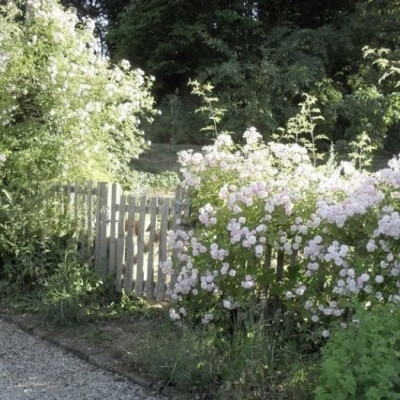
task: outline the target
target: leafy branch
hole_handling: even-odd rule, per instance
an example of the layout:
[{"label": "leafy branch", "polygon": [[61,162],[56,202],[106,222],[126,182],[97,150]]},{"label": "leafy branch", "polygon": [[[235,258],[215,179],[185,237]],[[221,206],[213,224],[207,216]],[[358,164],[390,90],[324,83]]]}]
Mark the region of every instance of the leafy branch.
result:
[{"label": "leafy branch", "polygon": [[318,154],[316,143],[320,140],[329,140],[328,136],[321,134],[315,135],[314,131],[318,123],[324,119],[319,108],[316,107],[317,98],[311,95],[304,93],[305,100],[299,104],[300,110],[296,115],[288,120],[286,128],[279,128],[280,134],[276,134],[272,137],[279,140],[282,139],[289,142],[301,144],[303,146],[312,154],[314,165],[316,165],[316,160],[322,158],[322,154]]},{"label": "leafy branch", "polygon": [[219,103],[219,98],[212,95],[214,87],[211,83],[208,82],[203,84],[195,80],[189,80],[188,85],[192,87],[191,93],[198,96],[204,104],[194,111],[197,113],[208,114],[208,119],[213,122],[209,125],[208,125],[200,130],[203,131],[214,132],[216,137],[218,136],[218,125],[221,121],[225,115],[226,109],[217,106],[218,101]]},{"label": "leafy branch", "polygon": [[371,165],[373,157],[372,156],[373,151],[377,148],[374,144],[373,146],[371,139],[367,133],[364,131],[358,135],[354,141],[352,141],[349,145],[353,152],[349,153],[350,158],[360,171],[364,168],[368,167]]}]

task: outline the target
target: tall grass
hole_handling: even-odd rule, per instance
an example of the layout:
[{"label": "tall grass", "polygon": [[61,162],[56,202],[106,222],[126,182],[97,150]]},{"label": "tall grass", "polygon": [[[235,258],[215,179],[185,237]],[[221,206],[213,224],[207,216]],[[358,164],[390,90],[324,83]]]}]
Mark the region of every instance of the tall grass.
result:
[{"label": "tall grass", "polygon": [[166,385],[176,386],[181,391],[200,394],[205,398],[220,399],[296,399],[303,400],[312,399],[313,381],[313,370],[316,359],[316,355],[303,355],[297,341],[281,337],[272,326],[258,320],[247,319],[244,324],[228,334],[213,326],[192,326],[185,324],[178,325],[166,324],[155,332],[148,332],[131,352],[132,363],[142,365],[156,380],[161,381]]}]

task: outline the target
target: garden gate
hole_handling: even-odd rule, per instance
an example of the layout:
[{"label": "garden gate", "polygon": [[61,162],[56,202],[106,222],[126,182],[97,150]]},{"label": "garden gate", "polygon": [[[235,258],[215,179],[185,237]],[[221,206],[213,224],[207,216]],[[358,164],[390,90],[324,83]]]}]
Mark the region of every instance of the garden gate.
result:
[{"label": "garden gate", "polygon": [[118,184],[96,183],[89,182],[86,186],[76,184],[63,186],[62,195],[62,204],[63,212],[72,216],[76,224],[76,231],[81,254],[84,260],[94,267],[101,277],[110,277],[111,285],[110,290],[120,292],[124,289],[124,293],[163,301],[168,283],[160,268],[160,263],[166,260],[170,252],[168,245],[168,232],[177,227],[181,219],[189,216],[190,201],[188,197],[179,185],[176,190],[175,197],[151,197],[144,195],[139,197],[124,193]]}]

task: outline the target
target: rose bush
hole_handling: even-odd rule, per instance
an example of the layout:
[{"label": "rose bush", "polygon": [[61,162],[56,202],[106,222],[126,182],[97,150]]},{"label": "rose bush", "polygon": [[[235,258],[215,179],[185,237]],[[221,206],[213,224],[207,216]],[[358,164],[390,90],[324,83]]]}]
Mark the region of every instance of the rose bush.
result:
[{"label": "rose bush", "polygon": [[[400,303],[400,215],[398,211],[400,204],[400,160],[394,157],[387,168],[375,173],[359,171],[349,162],[343,162],[338,165],[332,160],[324,165],[316,167],[311,163],[306,149],[298,145],[285,145],[273,142],[264,144],[259,133],[253,127],[244,133],[245,144],[241,147],[234,145],[229,135],[220,135],[212,146],[204,147],[202,153],[184,152],[180,154],[184,187],[192,192],[193,215],[199,217],[190,230],[179,230],[171,235],[171,243],[176,256],[163,264],[163,272],[177,277],[170,294],[176,305],[171,311],[171,318],[178,319],[190,316],[206,324],[210,322],[223,323],[228,320],[233,310],[245,307],[266,294],[280,297],[280,312],[293,311],[300,315],[300,323],[310,324],[326,338],[329,334],[324,323],[336,317],[344,317],[354,298],[369,304],[384,302]],[[277,258],[279,254],[285,256],[282,279],[276,279]],[[268,248],[272,251],[273,263],[268,265]]]}]

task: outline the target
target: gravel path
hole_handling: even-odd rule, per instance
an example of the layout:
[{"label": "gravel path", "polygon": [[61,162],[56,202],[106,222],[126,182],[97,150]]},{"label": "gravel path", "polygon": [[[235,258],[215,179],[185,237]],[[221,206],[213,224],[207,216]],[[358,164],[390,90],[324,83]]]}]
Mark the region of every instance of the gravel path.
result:
[{"label": "gravel path", "polygon": [[96,368],[46,342],[36,338],[14,326],[0,319],[0,400],[56,400],[60,399],[71,400],[126,400],[161,400],[166,398],[161,396],[151,395],[143,388],[134,384],[119,376]]}]

